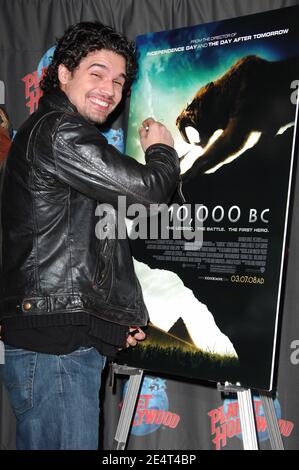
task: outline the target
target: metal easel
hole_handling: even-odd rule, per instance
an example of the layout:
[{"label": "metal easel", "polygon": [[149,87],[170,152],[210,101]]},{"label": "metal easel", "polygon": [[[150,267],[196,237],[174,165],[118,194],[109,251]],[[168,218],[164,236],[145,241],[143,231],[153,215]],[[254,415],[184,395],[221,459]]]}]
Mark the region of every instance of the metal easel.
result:
[{"label": "metal easel", "polygon": [[130,377],[127,392],[123,404],[122,409],[117,428],[115,436],[113,441],[112,450],[124,450],[125,448],[135,409],[137,404],[139,391],[143,377],[144,370],[122,365],[112,363],[112,382],[113,382],[115,374],[129,375]]},{"label": "metal easel", "polygon": [[[241,387],[239,384],[233,385],[227,382],[223,385],[218,383],[216,388],[220,391],[226,393],[237,393],[240,420],[242,433],[244,450],[258,450],[258,442],[255,422],[254,413],[251,390]],[[260,390],[259,393],[263,407],[272,450],[284,450],[283,444],[276,416],[272,396],[268,393]]]},{"label": "metal easel", "polygon": [[[124,450],[133,418],[138,399],[139,391],[143,377],[144,371],[133,367],[129,367],[124,365],[112,364],[112,378],[116,374],[129,375],[130,377],[127,392],[123,404],[122,409],[113,443],[112,450]],[[258,450],[258,442],[254,414],[251,390],[242,387],[238,384],[234,385],[227,382],[223,385],[218,382],[217,389],[226,394],[233,393],[237,393],[240,420],[243,439],[244,450]],[[263,407],[272,450],[284,450],[283,444],[276,416],[272,397],[267,392],[261,391],[259,393]]]}]

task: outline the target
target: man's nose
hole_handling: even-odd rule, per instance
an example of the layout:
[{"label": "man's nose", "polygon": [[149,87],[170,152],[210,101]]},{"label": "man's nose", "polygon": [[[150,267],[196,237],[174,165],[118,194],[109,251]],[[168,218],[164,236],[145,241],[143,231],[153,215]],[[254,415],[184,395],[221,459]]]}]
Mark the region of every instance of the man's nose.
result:
[{"label": "man's nose", "polygon": [[112,80],[111,80],[108,79],[103,82],[102,91],[103,92],[105,92],[109,97],[113,97],[115,93],[114,86],[114,84]]}]

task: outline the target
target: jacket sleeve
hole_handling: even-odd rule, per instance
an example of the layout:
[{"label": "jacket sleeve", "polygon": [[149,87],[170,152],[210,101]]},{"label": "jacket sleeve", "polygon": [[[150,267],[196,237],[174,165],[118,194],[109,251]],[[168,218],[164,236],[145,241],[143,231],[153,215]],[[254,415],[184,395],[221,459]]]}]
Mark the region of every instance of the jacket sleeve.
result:
[{"label": "jacket sleeve", "polygon": [[53,136],[53,152],[57,177],[75,189],[96,200],[116,205],[118,196],[126,196],[126,204],[141,203],[145,205],[165,203],[169,201],[179,183],[179,161],[177,153],[173,148],[166,145],[156,144],[148,148],[145,155],[146,165],[141,164],[132,158],[122,154],[118,150],[108,143],[95,126],[83,120],[80,116],[64,115],[61,120]]}]

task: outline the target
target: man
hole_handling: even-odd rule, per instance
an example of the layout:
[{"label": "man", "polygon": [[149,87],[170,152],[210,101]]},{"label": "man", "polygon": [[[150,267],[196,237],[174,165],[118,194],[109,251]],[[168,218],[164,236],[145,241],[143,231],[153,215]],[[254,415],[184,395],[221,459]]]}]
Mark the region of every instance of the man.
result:
[{"label": "man", "polygon": [[[167,202],[176,189],[179,173],[179,164],[170,132],[161,124],[150,118],[144,121],[139,133],[147,164],[142,165],[120,153],[106,141],[94,124],[103,124],[120,102],[136,73],[135,49],[133,45],[112,29],[97,23],[80,23],[68,29],[57,45],[52,61],[41,84],[44,93],[37,110],[18,131],[9,155],[4,179],[2,213],[3,237],[3,281],[1,309],[2,338],[5,344],[4,382],[17,418],[17,449],[97,449],[98,443],[99,401],[98,394],[106,356],[113,357],[118,349],[135,344],[146,337],[140,327],[146,325],[148,318],[139,283],[135,275],[128,240],[96,236],[95,226],[99,220],[96,214],[97,205],[105,203],[117,209],[118,197],[125,196],[127,205],[137,202],[149,207],[151,203]],[[114,228],[107,224],[107,232],[112,234]]]}]

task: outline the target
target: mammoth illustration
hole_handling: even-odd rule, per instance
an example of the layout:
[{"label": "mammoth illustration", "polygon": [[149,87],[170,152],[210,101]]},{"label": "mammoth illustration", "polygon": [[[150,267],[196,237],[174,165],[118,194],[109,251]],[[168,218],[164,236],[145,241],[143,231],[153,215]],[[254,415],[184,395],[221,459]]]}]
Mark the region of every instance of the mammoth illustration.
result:
[{"label": "mammoth illustration", "polygon": [[274,137],[281,127],[295,120],[295,102],[291,99],[292,91],[291,87],[299,77],[299,59],[293,59],[271,62],[254,55],[250,55],[240,59],[223,75],[218,79],[200,88],[189,105],[177,117],[176,124],[184,140],[190,144],[186,130],[190,126],[198,131],[200,139],[197,144],[205,148],[215,131],[219,129],[224,130],[218,139],[208,146],[203,154],[184,175],[185,180],[207,171],[230,156],[238,152],[244,145],[252,131],[260,132],[265,136]]}]

